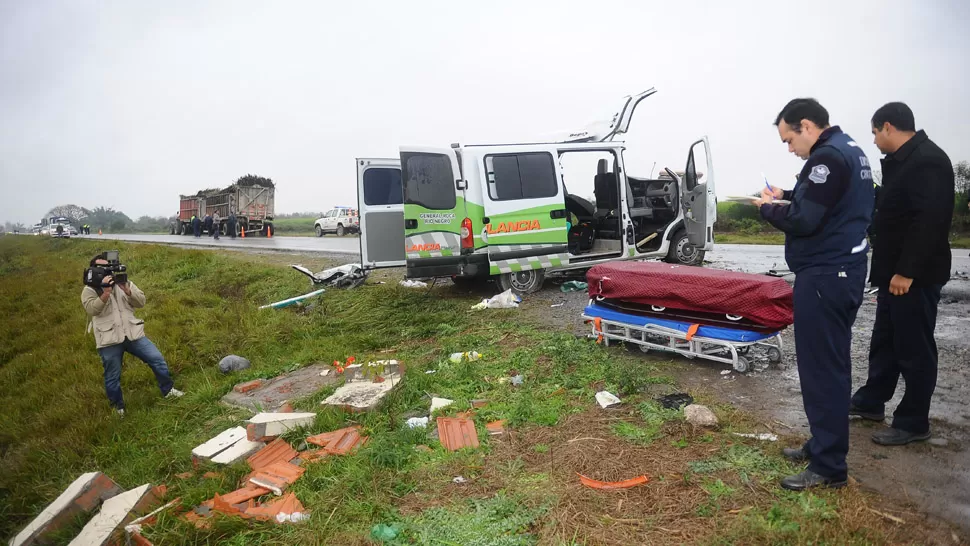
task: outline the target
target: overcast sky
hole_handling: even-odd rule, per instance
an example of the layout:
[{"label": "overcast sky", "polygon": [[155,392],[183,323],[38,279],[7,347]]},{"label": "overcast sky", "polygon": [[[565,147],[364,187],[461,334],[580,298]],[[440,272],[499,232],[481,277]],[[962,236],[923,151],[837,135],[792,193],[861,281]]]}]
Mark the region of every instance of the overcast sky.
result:
[{"label": "overcast sky", "polygon": [[917,122],[956,161],[970,158],[970,1],[816,1],[806,2],[603,1],[425,2],[86,1],[0,0],[0,219],[34,224],[54,205],[107,206],[136,217],[174,214],[178,194],[227,185],[246,172],[270,177],[277,183],[276,212],[316,211],[356,203],[354,157],[396,157],[399,145],[519,142],[559,130],[575,128],[612,113],[623,96],[654,86],[660,91],[639,105],[627,138],[626,161],[631,174],[648,175],[655,164],[682,170],[691,141],[706,134],[711,140],[717,190],[720,196],[757,192],[763,171],[773,183],[790,186],[802,162],[787,152],[771,123],[781,106],[796,96],[815,96],[875,160],[879,155],[868,135],[870,114],[886,101],[903,100],[913,108]]}]

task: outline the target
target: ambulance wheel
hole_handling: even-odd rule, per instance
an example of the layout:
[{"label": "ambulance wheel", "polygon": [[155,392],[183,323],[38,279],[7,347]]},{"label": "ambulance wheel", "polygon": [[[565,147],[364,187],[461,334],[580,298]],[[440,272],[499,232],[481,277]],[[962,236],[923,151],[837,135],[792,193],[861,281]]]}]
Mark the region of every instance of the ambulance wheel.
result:
[{"label": "ambulance wheel", "polygon": [[767,357],[769,361],[774,364],[780,363],[782,359],[782,355],[780,350],[776,347],[770,347],[767,351]]},{"label": "ambulance wheel", "polygon": [[315,232],[317,237],[322,237],[323,235],[323,231],[320,225],[316,225],[315,228]]},{"label": "ambulance wheel", "polygon": [[341,237],[345,235],[345,229],[343,225],[339,224],[338,225],[336,229],[336,235]]},{"label": "ambulance wheel", "polygon": [[743,373],[747,372],[750,368],[749,362],[746,358],[742,356],[738,356],[737,362],[734,366],[734,370],[739,373]]},{"label": "ambulance wheel", "polygon": [[696,249],[690,242],[686,230],[680,229],[671,240],[666,261],[669,263],[692,266],[698,266],[702,264],[705,256],[705,251]]},{"label": "ambulance wheel", "polygon": [[532,269],[523,271],[500,274],[497,278],[497,282],[499,289],[503,292],[510,289],[517,294],[529,294],[537,292],[542,288],[544,280],[544,270],[540,269]]}]

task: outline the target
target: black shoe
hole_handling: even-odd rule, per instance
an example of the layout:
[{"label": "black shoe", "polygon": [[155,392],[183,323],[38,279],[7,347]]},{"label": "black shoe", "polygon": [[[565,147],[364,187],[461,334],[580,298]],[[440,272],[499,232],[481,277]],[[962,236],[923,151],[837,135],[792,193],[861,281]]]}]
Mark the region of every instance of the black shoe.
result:
[{"label": "black shoe", "polygon": [[883,411],[878,413],[865,411],[859,408],[854,404],[850,404],[849,413],[850,416],[857,416],[867,420],[878,421],[885,421],[885,415]]},{"label": "black shoe", "polygon": [[931,433],[928,431],[924,433],[920,434],[909,432],[901,429],[891,428],[890,429],[873,434],[872,441],[878,444],[888,446],[894,446],[905,445],[914,442],[921,441],[925,441],[931,438]]},{"label": "black shoe", "polygon": [[804,462],[810,460],[810,455],[802,448],[783,448],[783,455],[786,459],[797,462]]},{"label": "black shoe", "polygon": [[782,488],[794,491],[800,491],[816,487],[841,488],[847,484],[847,480],[834,480],[815,473],[809,470],[806,470],[799,474],[782,479],[781,484]]}]

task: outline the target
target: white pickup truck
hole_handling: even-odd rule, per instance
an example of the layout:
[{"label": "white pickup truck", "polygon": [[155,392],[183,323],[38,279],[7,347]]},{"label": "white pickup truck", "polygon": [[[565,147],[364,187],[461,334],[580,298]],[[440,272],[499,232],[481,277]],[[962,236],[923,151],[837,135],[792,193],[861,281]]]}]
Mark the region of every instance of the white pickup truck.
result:
[{"label": "white pickup truck", "polygon": [[360,219],[357,209],[346,207],[335,207],[329,211],[322,217],[316,220],[314,228],[317,236],[320,237],[327,233],[333,233],[339,236],[342,236],[348,233],[360,233]]}]

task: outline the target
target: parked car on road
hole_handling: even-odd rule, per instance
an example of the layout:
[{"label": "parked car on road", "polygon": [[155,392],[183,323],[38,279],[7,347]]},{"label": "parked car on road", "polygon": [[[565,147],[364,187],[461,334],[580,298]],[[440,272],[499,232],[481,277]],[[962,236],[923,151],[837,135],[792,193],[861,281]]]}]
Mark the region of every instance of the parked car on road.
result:
[{"label": "parked car on road", "polygon": [[339,236],[342,236],[348,233],[360,233],[360,219],[357,209],[346,207],[335,207],[329,211],[322,217],[316,220],[314,229],[318,238],[327,233],[333,233]]}]

